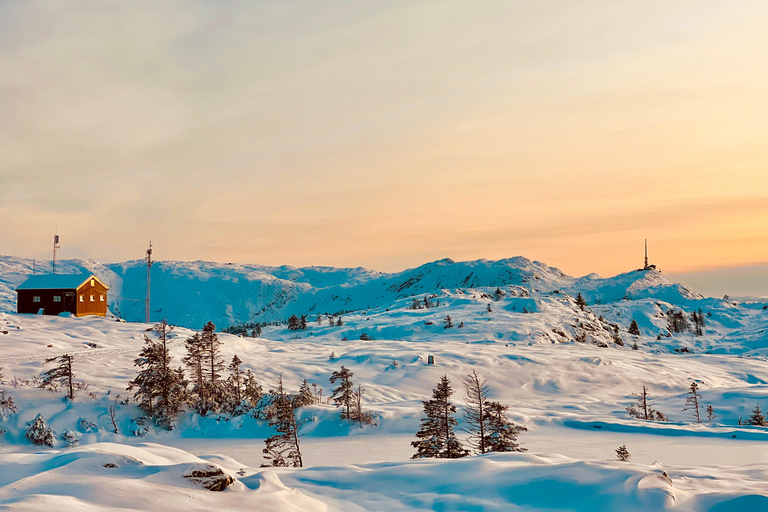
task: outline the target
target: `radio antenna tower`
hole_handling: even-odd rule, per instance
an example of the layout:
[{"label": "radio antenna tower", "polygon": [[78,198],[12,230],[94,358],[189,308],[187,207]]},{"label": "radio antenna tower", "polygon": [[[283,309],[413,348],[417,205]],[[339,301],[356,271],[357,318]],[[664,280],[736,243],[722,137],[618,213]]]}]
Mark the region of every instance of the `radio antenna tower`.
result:
[{"label": "radio antenna tower", "polygon": [[645,239],[645,254],[644,265],[644,269],[648,269],[649,268],[648,259],[648,254],[647,239]]},{"label": "radio antenna tower", "polygon": [[150,270],[153,263],[152,258],[152,244],[150,240],[149,247],[146,252],[146,258],[145,256],[147,270],[146,283],[146,291],[145,314],[145,319],[146,323],[150,323]]},{"label": "radio antenna tower", "polygon": [[53,241],[53,250],[52,269],[52,273],[55,274],[56,272],[56,265],[57,253],[60,248],[60,238],[57,232],[57,225],[56,228]]}]

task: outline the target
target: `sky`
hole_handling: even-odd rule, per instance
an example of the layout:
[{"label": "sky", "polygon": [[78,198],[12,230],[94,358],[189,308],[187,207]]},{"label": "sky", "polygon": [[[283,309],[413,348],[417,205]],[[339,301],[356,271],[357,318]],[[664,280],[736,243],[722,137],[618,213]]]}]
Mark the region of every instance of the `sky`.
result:
[{"label": "sky", "polygon": [[[741,282],[768,292],[768,7],[767,1],[513,1],[325,2],[240,0],[124,1],[0,0],[0,254],[48,258],[55,228],[62,237],[61,257],[117,261],[141,258],[151,238],[157,259],[208,260],[269,264],[359,266],[391,272],[445,257],[459,260],[524,256],[551,264],[572,275],[612,275],[642,266],[643,240],[649,239],[652,263],[675,275],[702,278],[715,288],[742,291]],[[739,281],[732,272],[747,268],[755,277]]]}]

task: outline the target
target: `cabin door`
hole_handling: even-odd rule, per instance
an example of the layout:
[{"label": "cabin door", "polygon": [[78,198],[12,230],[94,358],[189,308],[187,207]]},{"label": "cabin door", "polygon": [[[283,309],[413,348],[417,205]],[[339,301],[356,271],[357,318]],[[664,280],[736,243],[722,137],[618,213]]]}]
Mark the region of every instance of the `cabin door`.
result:
[{"label": "cabin door", "polygon": [[63,297],[64,303],[64,307],[63,312],[69,312],[75,314],[77,313],[77,309],[76,294],[75,292],[65,292]]}]

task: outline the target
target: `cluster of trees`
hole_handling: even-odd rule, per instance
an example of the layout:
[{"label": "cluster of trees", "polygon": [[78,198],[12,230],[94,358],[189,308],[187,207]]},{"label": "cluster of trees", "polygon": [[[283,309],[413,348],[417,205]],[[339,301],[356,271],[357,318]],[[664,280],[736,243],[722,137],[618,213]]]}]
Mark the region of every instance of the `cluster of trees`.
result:
[{"label": "cluster of trees", "polygon": [[675,333],[683,333],[691,330],[697,335],[703,335],[703,329],[706,324],[706,316],[702,310],[693,311],[690,315],[690,320],[688,315],[682,310],[669,309],[666,313],[669,331]]},{"label": "cluster of trees", "polygon": [[213,323],[208,321],[202,331],[185,340],[186,356],[181,360],[184,365],[175,368],[171,366],[172,359],[168,350],[168,334],[174,329],[164,321],[151,329],[157,334],[158,340],[145,335],[145,344],[138,358],[134,360],[134,365],[140,368],[136,378],[129,383],[128,391],[136,389],[134,396],[140,406],[159,425],[172,430],[175,425],[175,419],[187,405],[193,406],[202,416],[212,412],[236,413],[254,408],[262,397],[262,389],[250,370],[242,371],[240,358],[235,354],[227,367],[221,355],[221,345]]},{"label": "cluster of trees", "polygon": [[425,295],[423,299],[413,298],[413,301],[409,309],[428,309],[434,307],[439,307],[440,303],[439,299],[433,302],[431,299],[437,296],[430,297]]},{"label": "cluster of trees", "polygon": [[[303,315],[298,316],[294,314],[288,319],[287,324],[289,330],[306,330],[308,327],[308,322],[307,315]],[[339,313],[339,316],[326,314],[325,316],[328,320],[331,327],[336,326],[340,327],[344,325],[342,317]],[[318,325],[322,325],[323,315],[318,315],[316,321]]]},{"label": "cluster of trees", "polygon": [[474,370],[464,380],[466,395],[465,422],[469,436],[467,443],[469,449],[457,438],[455,430],[459,422],[454,417],[457,411],[457,406],[450,401],[454,392],[447,376],[443,376],[432,393],[432,398],[423,402],[424,416],[421,421],[421,427],[411,445],[417,450],[411,458],[459,458],[469,455],[471,450],[478,454],[492,452],[525,451],[517,442],[518,435],[527,429],[508,420],[505,414],[508,407],[496,402],[489,400],[487,383]]},{"label": "cluster of trees", "polygon": [[[669,421],[668,416],[652,407],[648,392],[647,387],[643,386],[642,392],[637,394],[633,394],[638,400],[637,404],[630,405],[626,410],[630,416],[640,419],[650,421]],[[701,397],[699,390],[699,386],[696,382],[692,382],[689,388],[686,402],[682,410],[685,411],[691,411],[696,422],[703,423],[702,404],[700,403]],[[703,409],[706,413],[706,422],[711,423],[716,417],[713,406],[708,405]]]},{"label": "cluster of trees", "polygon": [[222,333],[226,333],[246,337],[250,337],[257,338],[261,336],[262,332],[262,327],[266,326],[267,322],[250,322],[252,323],[236,324],[222,329]]},{"label": "cluster of trees", "polygon": [[[280,467],[303,467],[300,440],[301,435],[300,431],[305,422],[296,418],[296,409],[315,403],[318,398],[310,389],[308,382],[304,380],[298,394],[290,395],[285,392],[282,377],[279,378],[278,389],[269,391],[267,416],[271,425],[278,433],[265,440],[264,457],[268,462],[263,466]],[[332,392],[332,398],[336,407],[341,409],[341,419],[359,423],[361,427],[365,424],[374,424],[373,414],[363,410],[362,403],[364,388],[359,384],[356,390],[352,380],[353,372],[343,366],[340,370],[332,372],[329,383],[339,385]]]},{"label": "cluster of trees", "polygon": [[341,419],[359,423],[361,427],[365,424],[374,424],[375,420],[371,412],[363,410],[362,399],[365,389],[359,384],[356,389],[352,380],[354,373],[342,365],[340,371],[334,371],[329,379],[331,384],[338,384],[338,387],[332,390],[332,399],[337,408],[341,408]]}]

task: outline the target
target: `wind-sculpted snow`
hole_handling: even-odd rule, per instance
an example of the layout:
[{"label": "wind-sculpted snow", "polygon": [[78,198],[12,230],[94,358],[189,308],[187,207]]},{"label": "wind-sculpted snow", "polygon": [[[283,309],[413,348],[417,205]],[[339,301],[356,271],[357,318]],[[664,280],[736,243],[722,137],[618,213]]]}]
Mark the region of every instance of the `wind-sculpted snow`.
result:
[{"label": "wind-sculpted snow", "polygon": [[[68,318],[0,313],[0,389],[13,397],[19,409],[0,420],[0,508],[11,510],[276,510],[297,511],[440,510],[699,511],[762,510],[766,505],[768,468],[763,450],[768,433],[765,427],[740,425],[756,404],[768,404],[768,327],[763,303],[741,304],[712,299],[692,299],[684,306],[703,309],[708,316],[704,334],[666,332],[665,312],[672,304],[650,298],[579,307],[566,287],[525,295],[519,285],[505,285],[505,297],[494,301],[495,287],[441,291],[440,306],[413,310],[411,297],[398,298],[387,306],[346,314],[341,327],[312,319],[306,331],[291,331],[282,325],[265,326],[261,339],[221,334],[223,357],[228,363],[236,353],[266,391],[282,380],[291,393],[305,380],[316,385],[323,402],[300,408],[304,469],[262,469],[264,439],[276,433],[268,422],[251,414],[195,414],[188,406],[170,433],[146,420],[126,387],[137,374],[134,364],[150,325],[96,317]],[[528,428],[518,439],[528,453],[475,456],[462,460],[409,460],[424,401],[443,374],[455,385],[460,437],[464,438],[462,378],[475,369],[488,383],[490,398],[510,406],[509,419]],[[376,424],[361,426],[339,420],[339,410],[329,402],[331,373],[343,365],[354,373],[353,382],[364,387],[364,408],[372,412]],[[37,378],[47,367],[46,358],[65,353],[73,355],[76,381],[82,383],[71,403],[61,392],[37,389]],[[210,492],[183,476],[211,464],[236,480],[223,492]],[[670,416],[667,422],[640,421],[625,412],[643,386],[648,386],[652,406]],[[692,381],[699,382],[702,406],[712,405],[717,416],[710,422],[696,423],[690,411],[682,411]],[[24,432],[38,414],[52,430],[54,448],[33,445]],[[177,326],[168,338],[173,368],[180,365],[191,330]],[[615,449],[625,443],[632,457],[629,463],[615,461]],[[639,337],[626,333],[631,318],[641,318]],[[110,405],[116,403],[116,434],[109,415]],[[624,345],[615,343],[613,325],[618,326]],[[444,316],[454,317],[454,327],[444,328]],[[199,272],[198,265],[179,272]]]},{"label": "wind-sculpted snow", "polygon": [[[489,294],[497,287],[505,287],[514,295],[539,299],[558,290],[574,297],[580,292],[590,304],[606,304],[624,300],[654,299],[681,306],[699,297],[680,285],[672,284],[656,271],[630,272],[606,279],[593,275],[577,279],[566,275],[558,269],[521,257],[495,261],[484,260],[461,262],[444,259],[397,273],[382,273],[359,268],[350,269],[323,267],[293,268],[206,262],[157,261],[152,268],[152,319],[166,318],[172,323],[196,329],[210,320],[221,328],[237,324],[284,321],[291,315],[335,314],[394,306],[401,299],[461,290]],[[111,313],[130,321],[141,321],[145,318],[146,269],[142,260],[102,265],[94,261],[66,260],[58,263],[58,272],[94,272],[110,286],[109,301]],[[0,257],[0,310],[15,311],[15,288],[32,273],[33,261],[12,257]],[[46,263],[38,266],[39,271],[50,271],[50,265]]]}]

